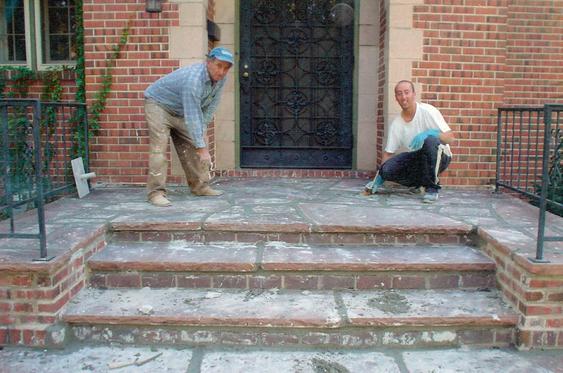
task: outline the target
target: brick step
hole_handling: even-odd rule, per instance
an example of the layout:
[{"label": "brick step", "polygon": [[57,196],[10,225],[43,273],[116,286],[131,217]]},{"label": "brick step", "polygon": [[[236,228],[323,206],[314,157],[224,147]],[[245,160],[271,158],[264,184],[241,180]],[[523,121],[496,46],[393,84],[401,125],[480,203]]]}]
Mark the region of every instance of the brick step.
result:
[{"label": "brick step", "polygon": [[142,222],[134,223],[114,222],[111,227],[112,231],[112,241],[133,241],[137,242],[156,241],[169,241],[182,240],[205,243],[220,242],[242,242],[251,243],[277,241],[300,244],[321,244],[346,245],[350,244],[369,245],[398,245],[473,244],[475,239],[475,233],[470,226],[465,225],[443,226],[382,225],[361,227],[353,226],[333,226],[319,227],[301,224],[254,224],[250,226],[246,224],[204,224],[189,222],[158,222],[148,223]]},{"label": "brick step", "polygon": [[513,343],[518,316],[504,304],[496,290],[481,291],[469,290],[423,290],[319,291],[243,289],[103,289],[84,288],[63,313],[62,320],[70,324],[71,336],[80,342],[114,342],[130,344],[210,345],[309,346],[365,347],[370,346],[454,346],[466,345],[505,346]]},{"label": "brick step", "polygon": [[495,286],[494,272],[495,264],[473,247],[457,245],[429,246],[369,246],[349,245],[343,246],[294,244],[271,242],[257,244],[224,242],[205,244],[183,241],[164,242],[111,242],[104,250],[90,259],[89,266],[92,272],[90,283],[92,287],[109,288],[131,287],[234,288],[326,289],[415,288],[486,288]]}]

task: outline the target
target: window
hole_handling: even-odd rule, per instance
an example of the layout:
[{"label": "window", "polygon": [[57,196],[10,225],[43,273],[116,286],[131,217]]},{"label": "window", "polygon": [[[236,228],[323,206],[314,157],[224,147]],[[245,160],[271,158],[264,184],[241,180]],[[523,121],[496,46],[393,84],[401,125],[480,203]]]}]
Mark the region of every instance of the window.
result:
[{"label": "window", "polygon": [[40,69],[47,65],[62,64],[72,64],[76,58],[76,42],[75,7],[74,0],[0,0],[0,64],[23,65]]}]

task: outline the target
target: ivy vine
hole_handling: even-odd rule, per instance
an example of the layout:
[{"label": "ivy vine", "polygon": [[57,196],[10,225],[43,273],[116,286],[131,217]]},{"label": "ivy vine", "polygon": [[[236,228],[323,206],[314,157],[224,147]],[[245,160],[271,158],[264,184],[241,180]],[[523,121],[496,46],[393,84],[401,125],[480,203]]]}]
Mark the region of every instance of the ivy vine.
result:
[{"label": "ivy vine", "polygon": [[116,64],[116,60],[120,57],[121,52],[126,44],[127,43],[130,30],[130,21],[122,31],[118,43],[113,46],[111,55],[106,61],[106,66],[103,74],[102,75],[102,83],[100,89],[95,93],[94,100],[90,108],[90,112],[89,125],[91,129],[95,131],[99,129],[99,119],[106,106],[107,100],[110,93],[113,79],[113,70]]}]

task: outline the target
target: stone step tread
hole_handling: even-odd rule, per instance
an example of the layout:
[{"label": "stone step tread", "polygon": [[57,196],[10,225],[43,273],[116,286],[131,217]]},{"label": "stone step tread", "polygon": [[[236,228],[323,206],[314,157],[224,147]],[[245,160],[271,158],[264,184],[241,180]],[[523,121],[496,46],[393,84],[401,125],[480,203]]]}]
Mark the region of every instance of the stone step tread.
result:
[{"label": "stone step tread", "polygon": [[247,327],[325,328],[329,329],[351,326],[385,326],[389,327],[412,326],[515,326],[518,315],[505,305],[496,290],[484,291],[452,290],[328,291],[265,290],[261,289],[244,290],[226,289],[181,289],[177,288],[159,289],[144,288],[138,289],[100,289],[86,288],[81,291],[63,314],[63,321],[77,324],[162,325]]},{"label": "stone step tread", "polygon": [[226,271],[249,272],[261,269],[271,271],[391,271],[421,270],[430,271],[491,271],[495,269],[495,263],[476,248],[462,245],[425,246],[368,246],[350,245],[342,246],[294,244],[282,242],[269,242],[259,249],[257,245],[245,243],[222,242],[210,244],[204,244],[178,240],[167,242],[113,242],[89,261],[89,265],[92,270],[105,271],[120,270],[163,271]]},{"label": "stone step tread", "polygon": [[[276,372],[301,372],[305,373],[322,372],[375,372],[398,373],[406,371],[411,372],[443,372],[447,369],[451,372],[505,372],[509,366],[512,373],[547,373],[559,371],[563,363],[563,357],[555,351],[517,351],[511,348],[438,348],[432,349],[422,348],[405,350],[389,349],[324,349],[320,351],[276,348],[272,349],[244,347],[233,349],[207,348],[201,349],[164,347],[160,345],[152,346],[135,346],[110,345],[106,346],[80,346],[61,350],[45,349],[26,350],[11,348],[6,348],[0,352],[5,372],[31,372],[54,373],[78,371],[82,370],[95,373],[108,372],[108,367],[133,362],[137,359],[147,362],[142,365],[132,365],[114,369],[117,373],[151,373],[155,372],[182,373],[189,371],[203,373],[227,373],[238,372],[253,373]],[[190,364],[201,368],[189,370]],[[408,370],[400,368],[404,365]]]}]

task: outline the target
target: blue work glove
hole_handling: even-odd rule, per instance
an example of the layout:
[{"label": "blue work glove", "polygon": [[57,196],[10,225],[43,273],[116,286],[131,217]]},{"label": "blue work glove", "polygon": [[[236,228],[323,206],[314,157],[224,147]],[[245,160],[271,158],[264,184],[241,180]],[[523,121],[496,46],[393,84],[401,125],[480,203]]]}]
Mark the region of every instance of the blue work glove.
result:
[{"label": "blue work glove", "polygon": [[372,181],[368,182],[365,186],[365,190],[370,193],[373,194],[377,193],[378,189],[384,184],[384,181],[382,177],[378,174],[377,175]]},{"label": "blue work glove", "polygon": [[414,137],[409,147],[411,151],[415,151],[421,149],[427,137],[431,136],[438,137],[438,139],[441,132],[441,131],[437,129],[431,129],[420,133]]}]

